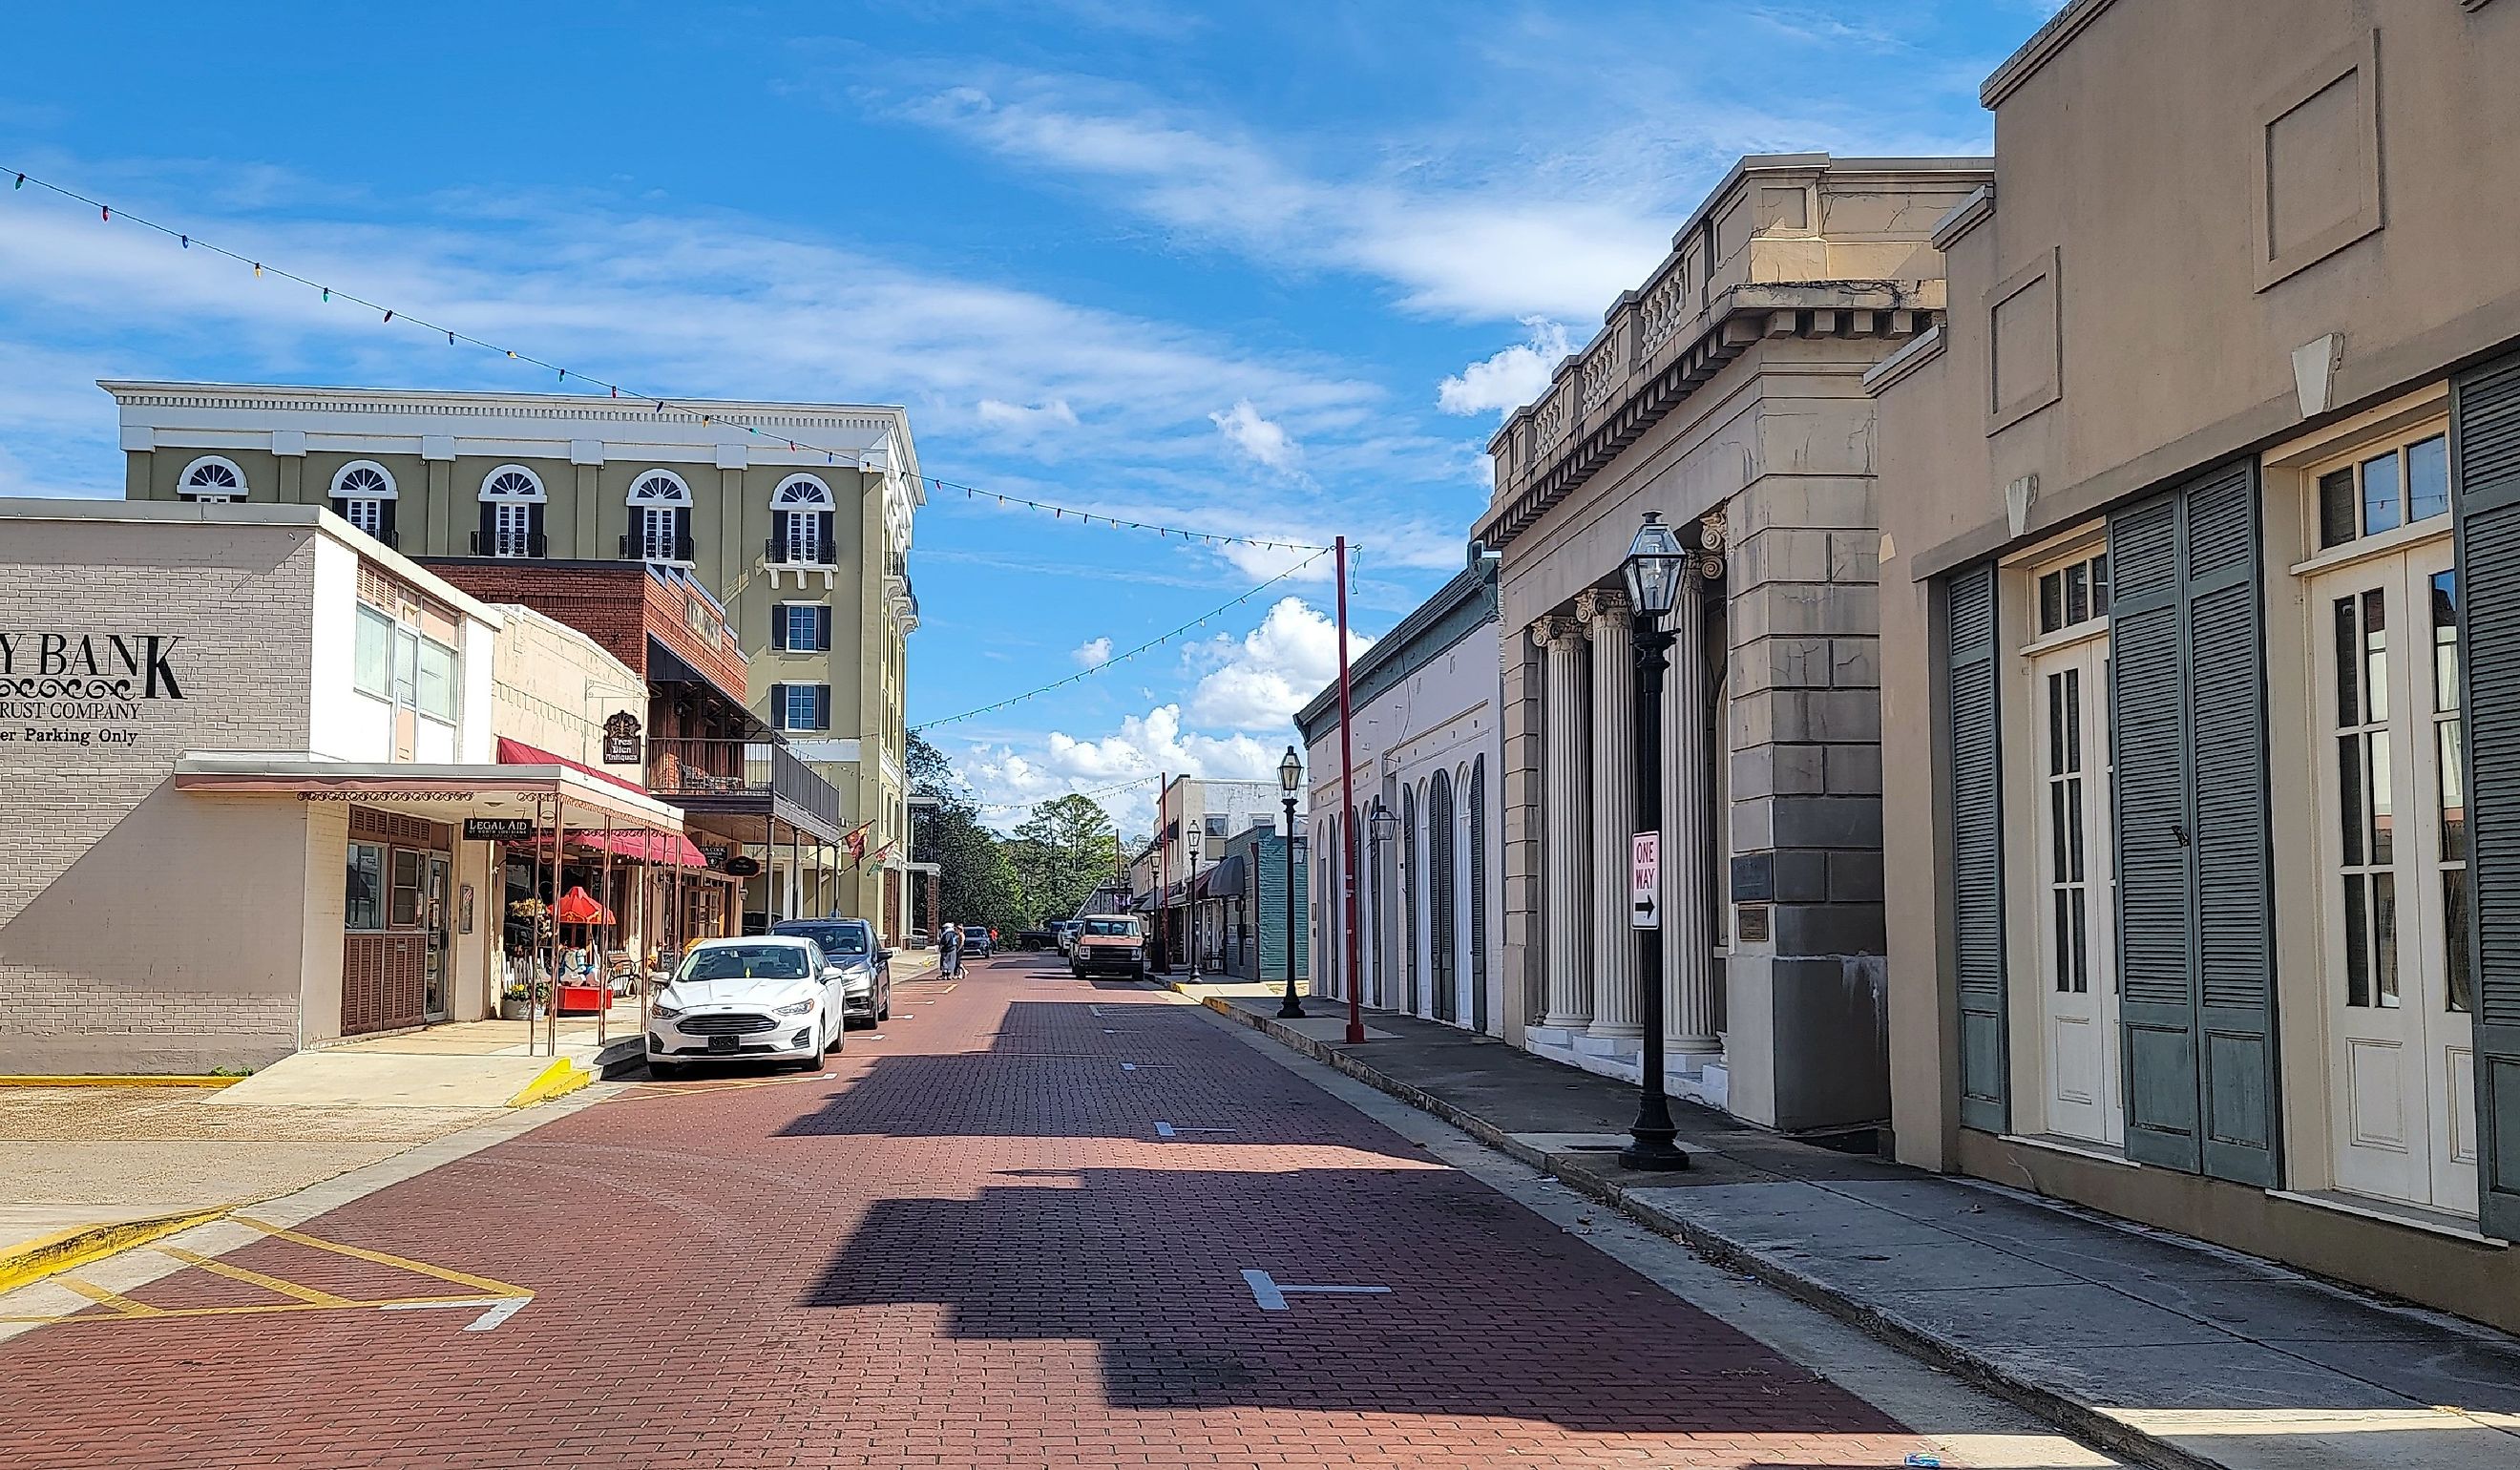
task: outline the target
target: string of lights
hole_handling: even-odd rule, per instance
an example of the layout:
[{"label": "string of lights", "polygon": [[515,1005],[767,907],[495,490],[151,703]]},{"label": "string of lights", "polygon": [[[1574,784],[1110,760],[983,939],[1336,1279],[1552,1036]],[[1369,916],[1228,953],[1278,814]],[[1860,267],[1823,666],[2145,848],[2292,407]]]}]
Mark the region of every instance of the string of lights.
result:
[{"label": "string of lights", "polygon": [[[857,450],[838,450],[781,432],[769,432],[701,402],[647,392],[465,332],[317,280],[147,217],[115,209],[101,199],[1,164],[0,171],[13,177],[13,194],[29,186],[97,210],[101,225],[121,221],[174,240],[182,250],[199,249],[250,268],[253,279],[274,278],[317,292],[323,303],[338,301],[382,314],[380,324],[443,334],[448,346],[468,346],[501,354],[506,359],[556,374],[555,383],[565,386],[573,379],[613,398],[653,405],[652,411],[660,416],[670,411],[697,414],[703,424],[720,422],[796,453],[821,453],[833,465],[845,457],[854,465],[861,463]],[[921,476],[939,496],[959,490],[967,500],[994,499],[1000,507],[1020,507],[1090,526],[1098,520],[1112,528],[1154,532],[1161,538],[1214,546],[1244,546],[1275,551],[1324,553],[1328,548],[1292,541],[1239,536],[1126,518],[1022,496],[1005,494],[936,476]]]},{"label": "string of lights", "polygon": [[1030,801],[1012,802],[975,802],[970,804],[975,810],[990,811],[1008,811],[1030,810],[1044,802],[1060,800],[1070,796],[1098,799],[1156,781],[1160,779],[1160,773],[1150,773],[1128,780],[1097,788],[1071,792],[1058,792]]},{"label": "string of lights", "polygon": [[1321,550],[1205,613],[1088,668],[1037,688],[995,702],[923,722],[914,729],[922,732],[1009,708],[1094,676],[1206,625],[1210,621],[1295,574],[1329,552]]}]

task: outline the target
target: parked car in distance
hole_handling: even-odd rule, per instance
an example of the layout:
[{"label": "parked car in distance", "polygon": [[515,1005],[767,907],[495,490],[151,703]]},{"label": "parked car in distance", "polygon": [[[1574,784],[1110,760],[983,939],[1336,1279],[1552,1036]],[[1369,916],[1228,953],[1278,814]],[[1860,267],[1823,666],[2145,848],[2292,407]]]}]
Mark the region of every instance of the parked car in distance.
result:
[{"label": "parked car in distance", "polygon": [[1061,957],[1071,956],[1074,948],[1076,936],[1082,926],[1079,920],[1056,920],[1050,925],[1058,951]]},{"label": "parked car in distance", "polygon": [[773,926],[772,934],[811,939],[822,949],[828,960],[842,969],[846,999],[844,1015],[850,1020],[872,1024],[889,1019],[890,983],[889,962],[892,952],[878,945],[871,922],[857,918],[785,920]]},{"label": "parked car in distance", "polygon": [[1143,981],[1147,972],[1145,921],[1133,915],[1098,915],[1084,919],[1071,958],[1071,973],[1080,978],[1098,972],[1118,972]]},{"label": "parked car in distance", "polygon": [[1053,932],[1047,927],[1020,929],[1014,937],[1014,948],[1020,952],[1036,952],[1052,948],[1054,941]]},{"label": "parked car in distance", "polygon": [[652,1076],[676,1076],[691,1062],[701,1059],[786,1061],[806,1069],[819,1068],[827,1051],[845,1042],[845,974],[812,939],[789,936],[710,939],[691,949],[651,1003],[646,1056]]},{"label": "parked car in distance", "polygon": [[988,925],[980,924],[967,924],[961,927],[964,958],[990,958],[994,956],[995,943]]}]

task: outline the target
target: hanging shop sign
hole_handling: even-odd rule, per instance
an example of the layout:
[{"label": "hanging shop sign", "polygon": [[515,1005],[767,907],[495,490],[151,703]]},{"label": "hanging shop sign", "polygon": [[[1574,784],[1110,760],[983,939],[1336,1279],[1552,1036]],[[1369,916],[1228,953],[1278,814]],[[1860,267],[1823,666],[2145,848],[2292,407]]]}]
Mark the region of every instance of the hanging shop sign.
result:
[{"label": "hanging shop sign", "polygon": [[638,765],[642,763],[641,721],[629,711],[619,711],[607,719],[604,726],[603,763],[608,765]]},{"label": "hanging shop sign", "polygon": [[759,861],[748,856],[740,854],[725,858],[721,869],[730,876],[745,878],[759,874],[761,868]]},{"label": "hanging shop sign", "polygon": [[0,630],[0,742],[92,746],[136,743],[140,735],[136,727],[153,701],[186,699],[173,655],[183,636],[132,633],[82,633],[59,630]]},{"label": "hanging shop sign", "polygon": [[537,824],[533,818],[467,818],[463,824],[463,839],[469,841],[523,842],[532,840],[537,834]]}]

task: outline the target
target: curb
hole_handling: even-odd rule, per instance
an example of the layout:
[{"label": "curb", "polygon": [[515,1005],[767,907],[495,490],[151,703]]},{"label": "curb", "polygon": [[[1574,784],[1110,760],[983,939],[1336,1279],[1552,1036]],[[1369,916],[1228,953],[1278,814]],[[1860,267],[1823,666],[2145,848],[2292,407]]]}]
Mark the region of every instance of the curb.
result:
[{"label": "curb", "polygon": [[1924,1361],[2016,1404],[2094,1446],[2158,1470],[2226,1470],[2225,1462],[2200,1455],[2141,1430],[2092,1405],[2013,1374],[1967,1348],[1836,1289],[1784,1263],[1634,1196],[1633,1190],[1582,1170],[1420,1089],[1380,1072],[1344,1051],[1238,1007],[1223,997],[1196,998],[1206,1008],[1458,1128],[1480,1142],[1552,1178],[1656,1232],[1680,1240],[1714,1265],[1750,1276]]},{"label": "curb", "polygon": [[72,1228],[0,1250],[0,1295],[51,1275],[87,1265],[125,1250],[224,1217],[241,1205],[228,1205],[215,1208]]},{"label": "curb", "polygon": [[243,1076],[213,1075],[172,1075],[151,1074],[127,1075],[75,1074],[71,1075],[0,1075],[0,1087],[52,1088],[91,1087],[110,1088],[173,1087],[213,1089],[229,1087],[248,1079]]},{"label": "curb", "polygon": [[599,1073],[578,1067],[572,1058],[562,1057],[557,1059],[534,1079],[508,1100],[506,1105],[511,1108],[527,1107],[582,1089],[597,1080]]}]

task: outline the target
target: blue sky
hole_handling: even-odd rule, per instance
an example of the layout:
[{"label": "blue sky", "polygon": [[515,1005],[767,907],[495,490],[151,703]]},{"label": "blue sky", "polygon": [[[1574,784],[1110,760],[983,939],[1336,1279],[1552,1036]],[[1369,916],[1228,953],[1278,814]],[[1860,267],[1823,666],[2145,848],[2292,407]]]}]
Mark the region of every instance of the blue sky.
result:
[{"label": "blue sky", "polygon": [[[1454,570],[1487,486],[1485,437],[1661,256],[1670,233],[1742,152],[1984,153],[1991,137],[1977,83],[2055,7],[2053,0],[1663,0],[1663,4],[1182,6],[1127,0],[892,0],[857,5],[429,5],[376,18],[311,4],[36,7],[14,19],[0,160],[493,340],[664,393],[906,404],[929,473],[1142,519],[1362,547],[1352,608],[1361,634],[1386,627]],[[317,300],[28,191],[0,195],[0,494],[91,494],[119,484],[108,375],[543,390],[546,376]],[[945,497],[921,514],[913,562],[925,619],[911,654],[914,725],[1032,688],[1152,636],[1284,569],[1288,558],[1080,527]],[[1169,771],[1265,775],[1333,658],[1326,563],[1310,567],[1190,639],[1016,708],[930,732],[987,796],[1011,802]],[[1144,788],[1109,802],[1123,821],[1144,821]]]}]

